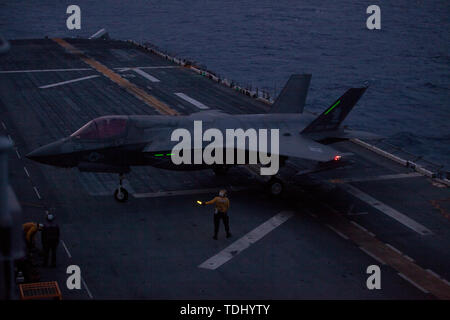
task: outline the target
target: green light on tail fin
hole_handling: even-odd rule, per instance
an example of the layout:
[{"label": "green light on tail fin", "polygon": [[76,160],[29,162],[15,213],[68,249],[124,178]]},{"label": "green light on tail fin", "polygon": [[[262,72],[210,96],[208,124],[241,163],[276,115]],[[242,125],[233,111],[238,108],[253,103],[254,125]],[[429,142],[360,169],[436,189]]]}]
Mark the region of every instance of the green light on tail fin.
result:
[{"label": "green light on tail fin", "polygon": [[325,116],[326,115],[330,112],[332,111],[330,110],[333,110],[340,102],[340,100],[338,100],[334,105],[325,112]]}]

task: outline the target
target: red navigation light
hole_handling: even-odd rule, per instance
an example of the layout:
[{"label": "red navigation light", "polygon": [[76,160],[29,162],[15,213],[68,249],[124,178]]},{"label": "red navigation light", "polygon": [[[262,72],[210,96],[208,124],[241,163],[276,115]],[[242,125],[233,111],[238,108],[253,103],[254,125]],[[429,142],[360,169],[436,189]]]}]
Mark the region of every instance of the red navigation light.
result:
[{"label": "red navigation light", "polygon": [[340,155],[336,155],[334,158],[334,161],[338,161],[342,158],[341,157]]}]

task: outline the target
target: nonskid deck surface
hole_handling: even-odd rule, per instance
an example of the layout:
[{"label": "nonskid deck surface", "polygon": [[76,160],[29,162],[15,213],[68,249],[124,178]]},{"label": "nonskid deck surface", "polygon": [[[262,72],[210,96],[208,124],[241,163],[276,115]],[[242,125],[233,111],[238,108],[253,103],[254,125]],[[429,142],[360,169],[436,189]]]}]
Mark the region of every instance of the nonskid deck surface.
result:
[{"label": "nonskid deck surface", "polygon": [[[281,199],[270,198],[260,183],[244,168],[232,168],[226,177],[218,178],[210,171],[176,172],[144,167],[136,168],[127,176],[126,185],[132,196],[126,204],[116,203],[111,195],[117,183],[117,175],[85,173],[39,165],[26,159],[23,155],[42,145],[68,135],[93,118],[110,114],[158,114],[168,112],[187,114],[207,109],[217,109],[229,113],[265,113],[269,108],[267,104],[247,96],[128,42],[74,39],[12,40],[10,53],[0,59],[0,134],[10,135],[16,148],[10,156],[11,182],[22,206],[25,220],[43,220],[45,209],[54,208],[62,228],[62,242],[58,249],[58,269],[42,269],[42,280],[59,280],[65,298],[131,298],[135,299],[176,298],[234,298],[265,299],[340,298],[371,299],[450,299],[450,288],[444,279],[450,279],[450,196],[446,186],[351,142],[337,143],[339,151],[354,153],[352,165],[337,170],[293,177],[292,169],[301,170],[302,162],[289,163],[291,184],[287,195]],[[228,187],[231,199],[230,217],[233,237],[225,240],[223,228],[217,241],[212,240],[212,209],[195,206],[195,200],[212,198],[221,187]],[[78,264],[82,271],[83,289],[69,291],[65,286],[67,265]],[[382,274],[381,290],[367,290],[366,267],[379,264]]]}]

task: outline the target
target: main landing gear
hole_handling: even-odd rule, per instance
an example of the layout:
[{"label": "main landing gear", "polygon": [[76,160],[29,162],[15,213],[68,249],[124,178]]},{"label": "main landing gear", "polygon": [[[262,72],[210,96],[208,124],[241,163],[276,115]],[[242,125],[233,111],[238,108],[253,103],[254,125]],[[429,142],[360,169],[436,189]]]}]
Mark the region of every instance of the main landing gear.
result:
[{"label": "main landing gear", "polygon": [[284,191],[284,185],[282,181],[280,179],[273,177],[268,182],[268,190],[271,195],[275,197],[279,197]]},{"label": "main landing gear", "polygon": [[216,176],[222,176],[226,175],[230,167],[226,165],[218,165],[214,167],[213,170]]},{"label": "main landing gear", "polygon": [[[274,197],[280,197],[285,191],[285,186],[281,179],[278,178],[274,176],[273,177],[261,179],[265,182],[266,189],[269,194]],[[217,165],[212,168],[212,169],[216,175],[217,176],[222,176],[226,175],[228,170],[231,166],[223,165]],[[259,167],[256,167],[256,172],[254,167],[250,167],[252,172],[253,172],[258,175],[259,175]]]},{"label": "main landing gear", "polygon": [[114,199],[115,197],[116,201],[123,203],[127,201],[128,199],[128,191],[122,186],[123,182],[124,177],[125,178],[124,174],[120,174],[119,177],[119,187],[115,190],[114,195]]}]

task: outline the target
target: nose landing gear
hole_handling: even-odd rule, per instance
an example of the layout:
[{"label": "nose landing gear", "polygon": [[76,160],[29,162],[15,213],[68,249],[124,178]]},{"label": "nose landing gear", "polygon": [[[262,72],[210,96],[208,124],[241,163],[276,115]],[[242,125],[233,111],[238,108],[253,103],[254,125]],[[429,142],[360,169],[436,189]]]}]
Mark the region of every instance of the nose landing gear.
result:
[{"label": "nose landing gear", "polygon": [[128,191],[122,186],[123,182],[124,177],[125,178],[124,174],[120,174],[119,177],[119,187],[115,190],[114,195],[115,200],[122,203],[126,202],[128,199]]}]

